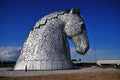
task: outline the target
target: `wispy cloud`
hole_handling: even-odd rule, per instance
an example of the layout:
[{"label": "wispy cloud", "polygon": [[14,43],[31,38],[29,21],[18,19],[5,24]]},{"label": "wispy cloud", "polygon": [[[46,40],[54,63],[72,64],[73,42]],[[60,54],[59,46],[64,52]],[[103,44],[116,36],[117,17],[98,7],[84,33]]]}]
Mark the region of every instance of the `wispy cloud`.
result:
[{"label": "wispy cloud", "polygon": [[20,53],[21,47],[0,47],[0,61],[16,61],[16,60],[18,57]]},{"label": "wispy cloud", "polygon": [[[89,49],[87,53],[85,55],[81,55],[77,53],[76,52],[74,47],[70,47],[71,54],[71,58],[74,59],[78,59],[76,60],[81,59],[83,61],[95,61],[97,59],[120,59],[120,54],[118,54],[118,52],[110,50],[99,50]],[[0,47],[0,61],[16,61],[20,53],[21,49],[21,47]]]},{"label": "wispy cloud", "polygon": [[85,55],[81,55],[76,52],[74,47],[70,47],[71,54],[71,58],[74,59],[81,59],[83,61],[95,61],[97,57],[96,55],[100,54],[98,55],[102,54],[101,55],[106,52],[108,51],[104,50],[99,50],[89,49]]}]

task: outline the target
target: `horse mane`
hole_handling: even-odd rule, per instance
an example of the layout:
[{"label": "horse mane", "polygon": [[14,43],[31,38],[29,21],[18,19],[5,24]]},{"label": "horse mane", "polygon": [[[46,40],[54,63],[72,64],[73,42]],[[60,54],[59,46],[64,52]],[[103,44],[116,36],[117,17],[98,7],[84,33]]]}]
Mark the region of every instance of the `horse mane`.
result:
[{"label": "horse mane", "polygon": [[70,10],[60,11],[52,13],[49,14],[45,16],[39,20],[37,22],[33,28],[32,27],[32,31],[34,29],[40,28],[42,26],[46,25],[47,21],[54,19],[56,19],[61,15],[63,15],[67,13],[67,14],[71,12],[72,10],[72,14],[77,14],[79,17],[80,11],[79,9],[72,9]]},{"label": "horse mane", "polygon": [[69,12],[67,11],[61,11],[57,12],[51,13],[47,15],[42,18],[35,24],[34,29],[40,28],[42,26],[46,25],[47,22],[53,19],[57,19],[60,15],[63,15]]}]

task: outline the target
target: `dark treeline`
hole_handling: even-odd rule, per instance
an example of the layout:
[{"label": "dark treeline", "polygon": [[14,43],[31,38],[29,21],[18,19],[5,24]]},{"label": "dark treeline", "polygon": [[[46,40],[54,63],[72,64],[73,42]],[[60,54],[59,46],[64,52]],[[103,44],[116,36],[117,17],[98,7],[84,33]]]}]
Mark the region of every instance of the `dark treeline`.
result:
[{"label": "dark treeline", "polygon": [[14,67],[15,63],[15,61],[0,61],[0,67]]},{"label": "dark treeline", "polygon": [[73,63],[75,67],[88,67],[95,66],[99,66],[95,63],[92,63],[83,62],[79,63]]}]

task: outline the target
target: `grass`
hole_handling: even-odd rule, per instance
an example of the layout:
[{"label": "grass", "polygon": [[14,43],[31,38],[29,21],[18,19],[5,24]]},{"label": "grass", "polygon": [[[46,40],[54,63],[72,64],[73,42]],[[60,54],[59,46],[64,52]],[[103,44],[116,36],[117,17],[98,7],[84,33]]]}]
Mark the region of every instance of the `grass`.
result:
[{"label": "grass", "polygon": [[120,80],[120,71],[108,71],[106,72],[91,72],[77,73],[62,74],[52,74],[48,75],[36,76],[31,76],[17,77],[0,77],[0,80]]}]

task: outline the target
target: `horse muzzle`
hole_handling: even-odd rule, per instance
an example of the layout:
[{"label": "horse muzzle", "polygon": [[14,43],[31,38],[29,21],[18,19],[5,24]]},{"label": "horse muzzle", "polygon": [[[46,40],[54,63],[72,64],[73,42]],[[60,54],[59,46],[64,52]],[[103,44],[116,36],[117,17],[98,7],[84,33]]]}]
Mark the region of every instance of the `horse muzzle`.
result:
[{"label": "horse muzzle", "polygon": [[76,52],[83,55],[88,51],[89,47],[89,43],[88,38],[86,33],[82,33],[82,34],[72,37],[71,39],[73,42],[75,46]]},{"label": "horse muzzle", "polygon": [[76,52],[83,55],[88,51],[89,47],[90,46],[85,46],[83,47],[76,47]]}]

